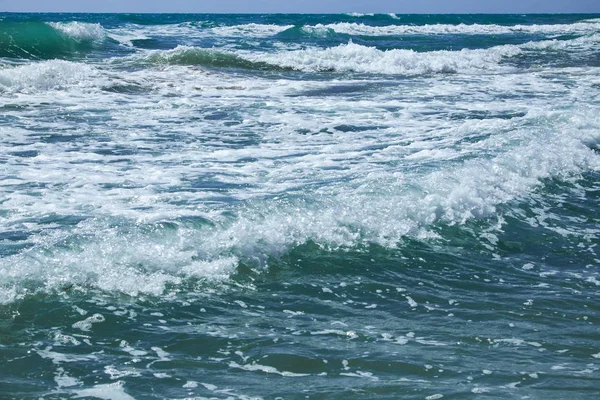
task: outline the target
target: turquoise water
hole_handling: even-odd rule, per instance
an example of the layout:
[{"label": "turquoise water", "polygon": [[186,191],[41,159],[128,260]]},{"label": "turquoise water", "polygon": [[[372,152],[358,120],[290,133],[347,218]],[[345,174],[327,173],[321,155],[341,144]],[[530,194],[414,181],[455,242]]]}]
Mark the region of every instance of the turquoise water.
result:
[{"label": "turquoise water", "polygon": [[600,255],[600,15],[270,15],[0,14],[0,399],[8,399],[493,399],[595,399],[600,391]]}]

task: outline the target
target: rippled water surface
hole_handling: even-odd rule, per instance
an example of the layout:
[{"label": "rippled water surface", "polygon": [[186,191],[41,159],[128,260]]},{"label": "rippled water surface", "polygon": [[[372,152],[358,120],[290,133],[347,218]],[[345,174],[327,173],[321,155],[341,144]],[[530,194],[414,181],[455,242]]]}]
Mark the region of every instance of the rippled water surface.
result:
[{"label": "rippled water surface", "polygon": [[430,399],[594,399],[600,390],[600,15],[268,15],[0,14],[0,398],[5,399]]}]

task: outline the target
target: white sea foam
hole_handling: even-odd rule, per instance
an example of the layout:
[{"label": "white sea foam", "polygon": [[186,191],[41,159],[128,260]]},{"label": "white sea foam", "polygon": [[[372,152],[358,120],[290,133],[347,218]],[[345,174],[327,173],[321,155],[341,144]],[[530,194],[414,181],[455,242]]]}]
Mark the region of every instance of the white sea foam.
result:
[{"label": "white sea foam", "polygon": [[259,371],[270,374],[275,374],[280,375],[286,377],[301,377],[308,376],[311,374],[305,374],[295,373],[287,371],[280,371],[273,367],[254,363],[242,365],[235,362],[230,362],[229,365],[230,368],[239,369],[252,372]]},{"label": "white sea foam", "polygon": [[55,90],[63,89],[67,86],[76,85],[84,82],[94,74],[94,69],[88,65],[60,60],[52,60],[42,62],[13,67],[0,70],[0,92],[29,92]]},{"label": "white sea foam", "polygon": [[311,72],[327,71],[414,75],[418,74],[470,72],[498,69],[500,63],[504,58],[518,55],[522,52],[518,47],[508,45],[495,47],[487,49],[452,51],[437,51],[421,53],[410,50],[403,50],[399,49],[383,51],[370,47],[351,43],[327,49],[311,49],[272,54],[260,54],[246,55],[248,59],[265,62],[282,67]]},{"label": "white sea foam", "polygon": [[[470,220],[495,215],[498,205],[525,198],[548,178],[571,179],[588,170],[599,170],[599,156],[588,144],[598,142],[599,121],[596,108],[590,106],[598,80],[595,70],[586,68],[521,72],[517,74],[486,74],[415,77],[400,83],[346,79],[318,80],[273,80],[234,74],[205,73],[197,68],[170,66],[115,73],[108,67],[88,70],[94,79],[71,80],[69,74],[48,74],[51,84],[17,76],[35,76],[35,68],[80,71],[80,64],[51,61],[2,70],[14,92],[10,100],[17,111],[7,111],[7,117],[18,116],[0,139],[0,153],[8,160],[0,186],[4,230],[32,232],[25,249],[0,259],[0,300],[3,304],[38,291],[61,291],[71,287],[139,295],[159,295],[189,279],[224,280],[233,273],[239,262],[266,267],[269,259],[310,240],[324,247],[349,247],[373,243],[394,247],[405,237],[433,238],[432,224],[460,225]],[[101,90],[107,83],[149,88],[142,97]],[[21,110],[38,105],[34,128]],[[34,154],[27,159],[13,155],[15,145]],[[358,90],[355,97],[335,96],[336,90]],[[49,132],[64,135],[55,142],[43,136]],[[66,227],[61,221],[72,216],[81,219]],[[87,123],[85,117],[107,119],[100,124]],[[66,90],[46,91],[41,89],[57,87],[57,81]],[[46,104],[60,104],[61,114]],[[577,76],[576,84],[562,78]],[[370,49],[356,45],[357,53]]]},{"label": "white sea foam", "polygon": [[541,34],[577,34],[596,33],[600,31],[600,23],[593,21],[587,21],[568,24],[534,25],[505,25],[483,24],[459,24],[455,25],[449,24],[414,25],[396,25],[374,26],[361,23],[352,23],[344,22],[329,24],[305,25],[302,30],[312,33],[324,33],[330,30],[339,33],[351,35],[374,36],[430,35],[443,34],[484,35],[513,34],[518,33]]},{"label": "white sea foam", "polygon": [[365,13],[351,12],[349,13],[345,13],[345,15],[353,17],[357,17],[374,16],[374,14],[372,13]]},{"label": "white sea foam", "polygon": [[534,42],[529,42],[521,45],[521,48],[525,50],[565,50],[574,53],[581,51],[597,50],[600,43],[600,33],[593,34],[569,40],[557,40],[557,39]]},{"label": "white sea foam", "polygon": [[[226,39],[232,38],[239,39],[247,38],[252,39],[267,38],[275,35],[293,27],[293,25],[260,24],[254,23],[229,26],[214,26],[214,24],[208,24],[204,27],[202,23],[183,23],[178,24],[151,26],[130,24],[123,27],[108,30],[107,35],[125,45],[132,46],[132,40],[146,39],[154,37],[172,37],[174,36],[183,37],[189,40],[200,40],[208,38],[217,39],[221,38]],[[226,41],[221,44],[226,45]],[[185,40],[182,44],[186,44]]]},{"label": "white sea foam", "polygon": [[78,41],[98,41],[103,40],[106,36],[106,32],[102,26],[98,23],[85,23],[75,21],[71,22],[47,22],[50,26],[67,36]]},{"label": "white sea foam", "polygon": [[325,49],[315,48],[267,54],[238,52],[237,54],[246,59],[259,62],[264,62],[281,67],[310,72],[325,71],[412,75],[435,73],[452,73],[507,72],[515,69],[502,62],[531,51],[556,50],[567,51],[574,54],[597,51],[600,45],[600,33],[568,40],[548,40],[526,43],[519,45],[504,45],[481,49],[463,49],[459,51],[449,51],[445,50],[426,52],[416,52],[412,50],[398,49],[384,51],[374,48],[353,43]]},{"label": "white sea foam", "polygon": [[[52,26],[75,38],[89,40],[96,40],[108,36],[126,45],[131,46],[131,39],[146,39],[152,37],[167,37],[178,36],[187,38],[190,42],[181,43],[190,45],[195,40],[210,38],[216,39],[223,38],[219,42],[221,46],[226,46],[229,42],[225,39],[232,38],[238,39],[242,38],[255,39],[272,37],[294,27],[293,25],[260,24],[254,23],[225,26],[216,26],[199,22],[151,26],[131,24],[120,28],[106,30],[97,24],[89,24],[74,22],[70,23],[52,24]],[[315,35],[327,35],[331,32],[350,35],[369,36],[437,35],[439,34],[486,35],[513,34],[537,34],[549,36],[556,36],[566,34],[591,34],[600,32],[600,22],[593,20],[565,24],[517,25],[467,24],[392,25],[375,26],[359,23],[344,22],[329,24],[306,25],[301,28],[306,32]],[[392,19],[402,19],[394,14],[389,14]]]},{"label": "white sea foam", "polygon": [[54,364],[59,365],[65,363],[75,363],[85,361],[97,360],[99,358],[95,355],[81,355],[65,353],[61,353],[52,351],[52,347],[49,347],[43,350],[39,350],[35,351],[39,354],[39,356],[45,359],[50,359]]},{"label": "white sea foam", "polygon": [[64,388],[77,386],[81,386],[82,382],[78,379],[70,376],[66,373],[62,367],[59,367],[56,374],[54,379],[56,383],[58,388]]},{"label": "white sea foam", "polygon": [[97,324],[105,321],[105,317],[100,314],[95,314],[83,320],[79,321],[73,324],[72,325],[73,328],[82,330],[83,331],[90,331],[92,328],[93,324]]},{"label": "white sea foam", "polygon": [[[513,151],[488,160],[477,160],[419,177],[384,178],[384,174],[370,173],[363,189],[340,187],[330,199],[319,201],[311,205],[293,202],[281,202],[240,212],[236,219],[214,228],[194,229],[183,228],[153,237],[136,230],[131,233],[104,228],[101,219],[78,227],[81,249],[56,246],[66,239],[61,234],[40,242],[39,247],[16,256],[3,258],[0,267],[4,281],[17,282],[24,276],[35,276],[49,287],[59,288],[69,283],[136,295],[142,293],[160,295],[168,284],[178,284],[185,275],[224,279],[234,270],[237,258],[262,262],[266,257],[278,254],[309,239],[327,246],[349,246],[366,241],[393,247],[404,235],[420,236],[426,233],[427,226],[438,221],[455,224],[493,213],[497,205],[522,196],[534,188],[544,178],[572,174],[587,168],[599,168],[598,157],[577,139],[573,139],[565,127],[554,134],[546,133],[543,138],[531,138],[528,143]],[[314,169],[312,157],[306,156],[296,162],[297,171]],[[385,187],[387,194],[369,195],[371,185]],[[400,190],[404,184],[418,184],[421,188],[415,192]],[[292,178],[285,166],[279,170],[280,176],[271,179]],[[497,146],[499,142],[492,140],[488,146]],[[222,256],[235,252],[236,257]],[[101,236],[94,235],[98,230],[103,232]],[[544,151],[538,149],[543,141]]]},{"label": "white sea foam", "polygon": [[245,37],[260,38],[272,36],[284,31],[293,27],[293,25],[258,24],[254,23],[241,25],[216,27],[208,29],[208,33],[218,36],[235,37]]},{"label": "white sea foam", "polygon": [[114,383],[108,384],[102,384],[96,385],[91,388],[83,389],[74,391],[75,394],[74,398],[80,398],[84,397],[89,398],[89,397],[107,400],[135,400],[133,397],[126,393],[123,387],[124,385],[123,381],[119,381]]}]

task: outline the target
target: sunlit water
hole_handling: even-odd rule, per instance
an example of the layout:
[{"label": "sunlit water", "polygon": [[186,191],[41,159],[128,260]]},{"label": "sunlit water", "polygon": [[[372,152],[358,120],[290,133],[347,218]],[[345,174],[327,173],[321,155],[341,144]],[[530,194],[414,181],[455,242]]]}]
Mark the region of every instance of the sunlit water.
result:
[{"label": "sunlit water", "polygon": [[591,15],[515,16],[293,15],[136,15],[0,14],[0,398],[209,399],[593,399],[600,393],[600,153],[600,17]]}]

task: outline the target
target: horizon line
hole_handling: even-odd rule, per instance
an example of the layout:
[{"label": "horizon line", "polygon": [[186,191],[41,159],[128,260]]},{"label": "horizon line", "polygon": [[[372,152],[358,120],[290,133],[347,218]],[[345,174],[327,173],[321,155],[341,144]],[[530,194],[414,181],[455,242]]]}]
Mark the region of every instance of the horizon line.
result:
[{"label": "horizon line", "polygon": [[382,12],[372,13],[350,12],[339,12],[335,13],[331,12],[319,13],[321,12],[187,12],[183,11],[167,12],[156,12],[142,11],[138,12],[124,11],[117,12],[113,11],[102,12],[98,11],[91,11],[87,12],[83,11],[0,11],[0,14],[153,14],[157,15],[162,14],[196,14],[219,15],[317,15],[344,15],[353,16],[352,14],[358,14],[354,16],[395,15],[600,15],[600,11],[596,12],[502,12],[490,12],[486,13],[478,12],[453,12],[441,13],[437,12],[421,13],[406,13]]}]

